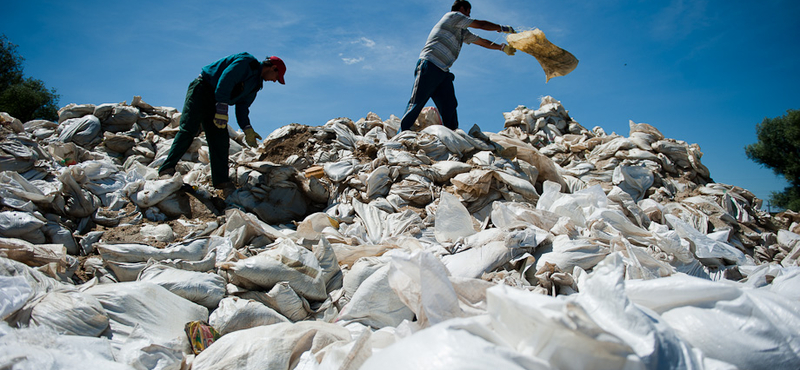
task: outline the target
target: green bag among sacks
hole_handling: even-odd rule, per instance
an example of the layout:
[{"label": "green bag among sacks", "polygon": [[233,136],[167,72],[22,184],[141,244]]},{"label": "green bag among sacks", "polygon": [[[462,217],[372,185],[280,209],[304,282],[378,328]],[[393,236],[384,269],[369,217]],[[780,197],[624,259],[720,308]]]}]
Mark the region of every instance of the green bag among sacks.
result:
[{"label": "green bag among sacks", "polygon": [[547,40],[544,33],[539,28],[531,30],[507,35],[506,39],[508,44],[517,49],[535,57],[542,67],[546,75],[546,82],[553,77],[567,75],[577,67],[578,59],[573,55],[567,51],[553,44]]}]

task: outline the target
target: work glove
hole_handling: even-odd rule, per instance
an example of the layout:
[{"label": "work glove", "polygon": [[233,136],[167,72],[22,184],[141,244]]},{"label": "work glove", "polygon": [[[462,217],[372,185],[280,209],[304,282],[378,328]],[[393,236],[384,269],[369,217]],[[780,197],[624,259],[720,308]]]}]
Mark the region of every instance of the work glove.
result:
[{"label": "work glove", "polygon": [[258,134],[250,127],[249,127],[245,129],[244,128],[245,140],[248,145],[249,146],[254,148],[257,147],[257,139],[262,139],[262,137]]},{"label": "work glove", "polygon": [[216,103],[216,112],[213,121],[216,126],[221,129],[226,128],[228,120],[228,104],[224,103]]},{"label": "work glove", "polygon": [[516,51],[516,49],[506,44],[501,44],[501,50],[510,56],[514,55]]},{"label": "work glove", "polygon": [[500,28],[501,28],[500,32],[505,33],[515,33],[515,31],[511,26],[505,25],[501,25]]}]

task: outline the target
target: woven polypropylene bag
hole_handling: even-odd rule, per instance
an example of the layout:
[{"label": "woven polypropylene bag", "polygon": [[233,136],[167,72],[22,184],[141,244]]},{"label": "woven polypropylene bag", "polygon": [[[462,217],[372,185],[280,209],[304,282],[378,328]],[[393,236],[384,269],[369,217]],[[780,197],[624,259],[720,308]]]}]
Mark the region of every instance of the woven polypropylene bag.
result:
[{"label": "woven polypropylene bag", "polygon": [[531,30],[518,33],[509,34],[506,39],[509,45],[535,57],[542,67],[546,75],[546,83],[551,77],[561,76],[565,76],[576,68],[579,60],[573,55],[567,51],[553,44],[546,39],[544,32],[538,29]]}]

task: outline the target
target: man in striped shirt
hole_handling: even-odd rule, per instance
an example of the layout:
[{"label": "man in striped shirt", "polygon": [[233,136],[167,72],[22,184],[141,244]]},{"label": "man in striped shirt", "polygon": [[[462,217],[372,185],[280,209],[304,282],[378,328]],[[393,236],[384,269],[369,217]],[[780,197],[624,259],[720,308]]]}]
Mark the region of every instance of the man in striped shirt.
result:
[{"label": "man in striped shirt", "polygon": [[448,71],[457,58],[463,43],[474,44],[490,49],[503,51],[508,55],[514,55],[515,49],[505,44],[497,44],[477,36],[468,30],[469,27],[506,33],[514,33],[513,27],[503,26],[483,20],[470,19],[471,5],[467,0],[456,0],[452,6],[451,11],[445,14],[433,28],[421,53],[415,69],[415,81],[411,97],[404,115],[401,121],[401,130],[407,130],[412,127],[427,101],[432,98],[440,113],[443,125],[453,130],[458,127],[458,122],[456,110],[457,104],[453,82],[455,76]]}]

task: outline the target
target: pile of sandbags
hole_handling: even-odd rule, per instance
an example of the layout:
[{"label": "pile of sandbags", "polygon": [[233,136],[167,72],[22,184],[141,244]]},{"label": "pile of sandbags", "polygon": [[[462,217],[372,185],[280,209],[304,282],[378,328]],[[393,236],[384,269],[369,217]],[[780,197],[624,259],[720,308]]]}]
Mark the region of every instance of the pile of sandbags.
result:
[{"label": "pile of sandbags", "polygon": [[[453,130],[434,124],[401,133],[396,116],[385,120],[372,113],[357,121],[339,117],[317,127],[292,124],[272,132],[257,149],[242,146],[242,133],[231,131],[231,175],[239,188],[222,201],[210,188],[207,152],[202,135],[179,164],[175,177],[158,180],[157,169],[168,151],[178,118],[175,109],[149,106],[136,97],[133,104],[68,106],[60,111],[60,123],[35,121],[22,124],[4,116],[0,181],[0,281],[3,286],[0,356],[6,366],[65,368],[76,364],[75,348],[83,348],[85,364],[115,368],[260,368],[351,369],[489,367],[532,369],[565,368],[790,368],[800,360],[798,292],[799,218],[790,212],[775,218],[759,210],[760,201],[744,188],[712,182],[698,146],[666,138],[652,125],[631,123],[629,137],[584,128],[552,97],[544,97],[538,109],[519,108],[505,114],[505,129],[499,133]],[[194,219],[195,199],[214,211]],[[206,327],[206,337],[197,338],[187,325]]]}]

